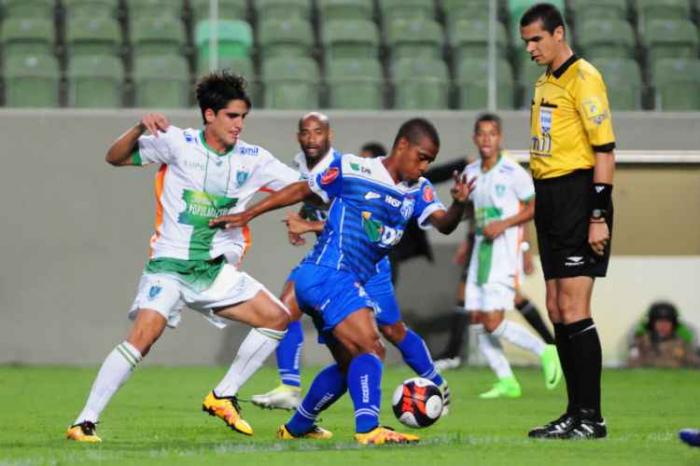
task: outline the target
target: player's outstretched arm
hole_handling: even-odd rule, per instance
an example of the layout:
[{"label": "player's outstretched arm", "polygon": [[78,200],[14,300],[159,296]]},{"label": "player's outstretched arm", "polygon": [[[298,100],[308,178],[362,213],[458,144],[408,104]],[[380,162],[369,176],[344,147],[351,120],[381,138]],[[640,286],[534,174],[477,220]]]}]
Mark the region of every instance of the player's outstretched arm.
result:
[{"label": "player's outstretched arm", "polygon": [[243,227],[254,218],[266,212],[297,203],[307,198],[315,196],[309,187],[307,181],[302,181],[293,183],[282,189],[274,192],[264,199],[258,202],[242,212],[235,214],[221,216],[213,219],[209,223],[210,227],[236,228]]},{"label": "player's outstretched arm", "polygon": [[456,170],[453,174],[454,184],[451,190],[453,201],[452,205],[446,210],[439,210],[434,212],[430,215],[429,220],[434,227],[443,234],[449,234],[456,229],[463,217],[469,196],[473,190],[475,185],[475,178],[467,182],[466,175],[460,175]]},{"label": "player's outstretched arm", "polygon": [[488,239],[492,240],[501,235],[506,229],[529,222],[534,216],[535,202],[534,198],[524,204],[524,208],[519,211],[516,215],[506,218],[502,220],[494,221],[485,226],[483,230],[483,235]]},{"label": "player's outstretched arm", "polygon": [[159,131],[165,132],[170,125],[169,121],[163,114],[157,113],[149,113],[144,116],[137,125],[134,126],[117,138],[109,148],[105,158],[108,163],[114,166],[121,166],[132,165],[132,155],[138,143],[138,138],[147,130],[157,138]]}]

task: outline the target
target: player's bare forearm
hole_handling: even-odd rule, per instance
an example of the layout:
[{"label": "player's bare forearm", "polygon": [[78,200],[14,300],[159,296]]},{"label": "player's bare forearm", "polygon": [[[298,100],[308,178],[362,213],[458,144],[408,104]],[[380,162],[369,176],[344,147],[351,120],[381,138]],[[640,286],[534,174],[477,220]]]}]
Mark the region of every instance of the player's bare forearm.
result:
[{"label": "player's bare forearm", "polygon": [[132,155],[138,143],[138,138],[142,135],[146,128],[140,123],[138,123],[118,137],[109,148],[105,158],[106,162],[114,166],[120,166],[131,165],[131,161]]},{"label": "player's bare forearm", "polygon": [[609,152],[595,152],[594,183],[613,184],[614,173],[615,169],[615,159],[613,151]]},{"label": "player's bare forearm", "polygon": [[289,234],[302,235],[310,232],[319,233],[323,231],[325,225],[325,221],[314,221],[302,218],[299,214],[294,213],[290,213],[285,220]]},{"label": "player's bare forearm", "polygon": [[535,203],[534,199],[533,199],[524,204],[524,208],[519,211],[516,215],[504,219],[507,228],[516,226],[521,225],[528,222],[534,218]]},{"label": "player's bare forearm", "polygon": [[446,235],[451,233],[456,229],[463,217],[466,204],[463,202],[454,201],[450,207],[446,210],[439,210],[430,215],[429,220],[435,229]]},{"label": "player's bare forearm", "polygon": [[266,212],[277,209],[297,203],[307,198],[316,196],[309,187],[306,181],[300,181],[289,185],[281,190],[274,192],[259,202],[253,205],[244,211],[236,214],[226,215],[215,218],[209,221],[209,227],[215,227],[235,228],[244,226],[254,218]]}]

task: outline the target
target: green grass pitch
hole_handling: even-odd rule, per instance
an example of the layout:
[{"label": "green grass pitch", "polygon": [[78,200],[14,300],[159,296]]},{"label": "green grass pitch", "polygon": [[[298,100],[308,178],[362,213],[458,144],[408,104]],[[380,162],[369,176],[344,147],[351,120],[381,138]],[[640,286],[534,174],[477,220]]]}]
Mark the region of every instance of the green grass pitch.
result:
[{"label": "green grass pitch", "polygon": [[[336,434],[329,442],[308,441],[280,442],[273,437],[277,426],[288,418],[288,412],[262,410],[243,402],[244,416],[256,431],[254,437],[245,437],[226,429],[221,421],[200,411],[203,396],[222,375],[225,369],[201,367],[173,368],[150,366],[140,367],[107,408],[97,429],[104,442],[100,446],[67,442],[63,437],[66,428],[81,408],[97,368],[39,367],[0,367],[0,465],[150,464],[177,465],[230,464],[245,466],[306,465],[492,465],[700,465],[700,449],[690,449],[677,440],[678,428],[700,425],[700,371],[610,370],[604,371],[604,408],[609,426],[609,438],[600,441],[576,442],[529,440],[526,436],[527,429],[561,413],[565,390],[545,391],[539,370],[517,369],[524,390],[522,399],[480,401],[476,395],[490,385],[493,377],[487,369],[464,369],[447,373],[454,399],[452,413],[432,427],[421,431],[423,443],[413,446],[361,447],[352,442],[352,408],[347,396],[323,415],[321,424]],[[405,367],[388,367],[385,374],[382,423],[399,427],[391,411],[389,398],[396,384],[413,374]],[[241,399],[276,385],[276,371],[266,367],[243,388]],[[302,375],[307,385],[315,370],[308,367]]]}]

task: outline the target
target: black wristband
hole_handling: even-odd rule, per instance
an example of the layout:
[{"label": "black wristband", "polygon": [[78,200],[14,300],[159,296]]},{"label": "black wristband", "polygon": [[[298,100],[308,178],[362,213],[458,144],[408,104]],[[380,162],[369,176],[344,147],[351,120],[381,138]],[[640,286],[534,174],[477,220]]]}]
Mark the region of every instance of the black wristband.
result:
[{"label": "black wristband", "polygon": [[593,186],[591,207],[592,209],[591,218],[605,218],[611,203],[611,197],[613,186],[614,185],[602,183],[594,183]]}]

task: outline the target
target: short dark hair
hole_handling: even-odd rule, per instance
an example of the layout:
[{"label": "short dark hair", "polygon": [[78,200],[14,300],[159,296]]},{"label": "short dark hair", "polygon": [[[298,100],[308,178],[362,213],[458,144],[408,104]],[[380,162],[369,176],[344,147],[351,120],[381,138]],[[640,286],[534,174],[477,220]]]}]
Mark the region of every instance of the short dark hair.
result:
[{"label": "short dark hair", "polygon": [[483,113],[479,115],[475,121],[474,126],[474,131],[475,135],[478,132],[480,123],[485,122],[492,122],[496,125],[500,134],[502,131],[502,122],[501,118],[497,115],[492,113]]},{"label": "short dark hair", "polygon": [[562,14],[554,5],[547,3],[538,3],[527,9],[520,20],[520,27],[525,27],[539,20],[542,22],[543,28],[552,35],[557,27],[561,26],[566,30]]},{"label": "short dark hair", "polygon": [[436,147],[440,147],[440,140],[437,130],[431,122],[423,118],[413,118],[403,123],[400,127],[392,147],[396,147],[398,144],[400,139],[405,138],[413,145],[419,144],[422,139],[426,137],[430,139]]},{"label": "short dark hair", "polygon": [[377,142],[368,142],[363,145],[360,150],[362,152],[369,152],[373,158],[385,155],[387,155],[386,149],[381,143]]},{"label": "short dark hair", "polygon": [[249,110],[252,106],[251,101],[246,91],[247,82],[242,76],[235,74],[228,70],[222,70],[207,74],[200,78],[196,85],[196,98],[199,105],[204,123],[206,123],[204,116],[206,109],[211,109],[216,113],[220,110],[226,107],[231,100],[243,100],[247,105]]}]

